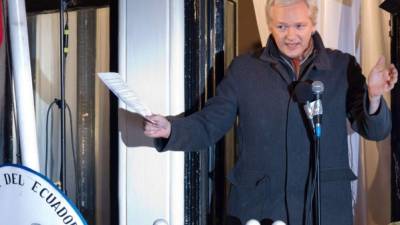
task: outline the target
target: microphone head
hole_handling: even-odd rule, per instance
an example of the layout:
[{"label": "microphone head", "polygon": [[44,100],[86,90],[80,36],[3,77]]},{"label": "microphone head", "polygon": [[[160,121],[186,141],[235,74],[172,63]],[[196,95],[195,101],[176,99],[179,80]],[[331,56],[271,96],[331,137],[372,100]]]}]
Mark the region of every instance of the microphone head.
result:
[{"label": "microphone head", "polygon": [[272,225],[285,225],[287,224],[282,221],[278,220],[274,222],[273,221]]},{"label": "microphone head", "polygon": [[324,86],[322,82],[320,81],[314,81],[312,84],[312,92],[317,95],[321,94],[324,90]]},{"label": "microphone head", "polygon": [[313,92],[312,89],[311,84],[307,82],[300,82],[295,86],[294,93],[295,100],[300,103],[305,103],[313,100],[314,98]]},{"label": "microphone head", "polygon": [[247,221],[246,224],[247,225],[260,225],[260,222],[254,219],[250,219],[252,220]]}]

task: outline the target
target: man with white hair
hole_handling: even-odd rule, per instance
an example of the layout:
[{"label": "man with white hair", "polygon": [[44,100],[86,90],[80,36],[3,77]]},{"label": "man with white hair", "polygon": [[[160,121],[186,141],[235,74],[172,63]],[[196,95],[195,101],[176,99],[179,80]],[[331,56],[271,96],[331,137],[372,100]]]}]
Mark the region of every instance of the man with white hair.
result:
[{"label": "man with white hair", "polygon": [[208,101],[205,107],[200,111],[184,118],[167,118],[157,115],[148,117],[153,123],[145,122],[144,132],[147,136],[155,138],[158,151],[173,150],[193,151],[203,149],[220,139],[239,118],[238,128],[239,156],[235,166],[228,176],[231,186],[231,192],[229,198],[228,215],[239,218],[243,224],[250,219],[269,221],[280,220],[292,225],[313,224],[308,203],[310,188],[310,179],[314,140],[302,104],[298,101],[294,89],[300,83],[320,81],[324,84],[323,101],[324,114],[322,119],[323,129],[321,137],[320,159],[321,175],[321,215],[322,225],[349,225],[353,224],[351,198],[350,181],[356,178],[348,166],[346,119],[350,121],[352,128],[366,138],[373,140],[381,140],[389,134],[391,129],[390,113],[382,95],[392,89],[397,81],[398,73],[393,64],[386,68],[384,57],[380,58],[370,73],[366,82],[360,67],[353,56],[339,51],[325,48],[319,34],[315,30],[317,10],[315,0],[268,0],[266,9],[269,27],[272,33],[266,47],[257,52],[237,57],[231,64],[227,75],[217,88],[217,95]]}]

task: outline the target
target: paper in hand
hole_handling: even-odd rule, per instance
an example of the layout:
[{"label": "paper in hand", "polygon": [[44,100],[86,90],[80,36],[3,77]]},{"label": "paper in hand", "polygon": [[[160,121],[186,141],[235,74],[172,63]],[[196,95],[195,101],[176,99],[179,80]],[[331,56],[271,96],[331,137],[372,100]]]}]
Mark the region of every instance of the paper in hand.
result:
[{"label": "paper in hand", "polygon": [[127,105],[127,109],[131,112],[137,113],[143,116],[143,117],[152,115],[150,109],[141,102],[139,98],[133,90],[122,80],[121,76],[117,73],[109,72],[99,73],[98,72],[98,76],[109,89],[111,91],[122,101]]}]

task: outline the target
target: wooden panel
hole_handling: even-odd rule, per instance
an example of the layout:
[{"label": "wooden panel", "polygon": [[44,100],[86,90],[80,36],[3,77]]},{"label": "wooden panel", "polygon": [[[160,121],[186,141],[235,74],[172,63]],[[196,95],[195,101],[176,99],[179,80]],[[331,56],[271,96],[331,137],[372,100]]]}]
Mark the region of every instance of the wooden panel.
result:
[{"label": "wooden panel", "polygon": [[255,11],[254,6],[252,1],[247,1],[240,0],[242,1],[238,1],[238,21],[237,19],[238,25],[238,51],[239,55],[246,53],[251,52],[261,47],[261,40],[260,35],[258,29]]}]

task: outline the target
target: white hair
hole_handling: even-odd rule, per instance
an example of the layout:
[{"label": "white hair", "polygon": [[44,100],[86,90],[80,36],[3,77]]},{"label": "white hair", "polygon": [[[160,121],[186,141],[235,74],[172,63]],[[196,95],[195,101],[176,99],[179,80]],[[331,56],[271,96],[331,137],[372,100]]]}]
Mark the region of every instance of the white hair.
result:
[{"label": "white hair", "polygon": [[271,13],[271,7],[275,5],[283,5],[285,6],[293,4],[301,1],[305,2],[309,9],[310,16],[311,22],[312,20],[313,25],[316,25],[318,9],[318,6],[316,0],[267,0],[266,7],[266,11],[267,21],[269,25],[272,20]]}]

